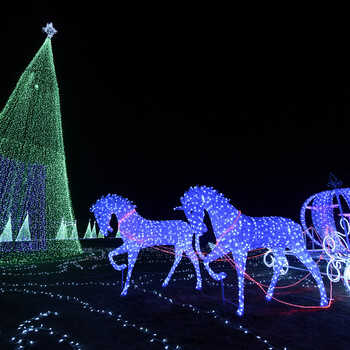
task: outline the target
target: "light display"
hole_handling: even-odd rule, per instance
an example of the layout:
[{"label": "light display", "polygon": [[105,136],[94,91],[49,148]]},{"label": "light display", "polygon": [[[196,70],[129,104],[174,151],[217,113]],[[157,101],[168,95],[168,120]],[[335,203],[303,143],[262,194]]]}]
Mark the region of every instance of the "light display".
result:
[{"label": "light display", "polygon": [[202,284],[198,259],[192,247],[193,231],[188,223],[178,220],[158,221],[148,220],[142,217],[137,213],[135,205],[127,199],[120,196],[110,194],[96,201],[90,210],[94,213],[97,222],[101,233],[106,236],[108,231],[112,231],[110,224],[111,217],[114,212],[118,221],[118,230],[124,242],[123,245],[114,250],[109,253],[109,259],[114,269],[119,270],[126,269],[127,265],[123,264],[119,265],[114,261],[113,257],[120,254],[128,253],[128,272],[125,284],[121,296],[126,295],[128,290],[132,271],[136,261],[140,249],[160,245],[175,245],[175,260],[171,269],[163,283],[163,287],[167,286],[176,268],[180,262],[184,253],[189,257],[195,268],[197,279],[196,289],[201,289]]},{"label": "light display", "polygon": [[86,239],[91,239],[92,237],[91,222],[89,218],[89,222],[88,224],[83,238]]},{"label": "light display", "polygon": [[97,237],[97,238],[102,239],[100,238],[105,238],[104,234],[103,236],[101,232],[98,232]]},{"label": "light display", "polygon": [[56,238],[58,240],[63,240],[68,239],[67,231],[67,227],[65,222],[63,218],[62,217],[61,224],[57,233]]},{"label": "light display", "polygon": [[[268,267],[272,267],[274,270],[275,268],[277,263],[275,258],[271,249],[267,249],[269,250],[264,254],[263,260],[265,264]],[[286,275],[289,269],[289,263],[286,257],[284,257],[283,266],[282,271],[281,269],[280,275]]]},{"label": "light display", "polygon": [[89,222],[88,224],[83,238],[86,239],[91,239],[102,238],[100,233],[99,232],[100,237],[97,237],[96,221],[93,224],[91,229],[91,221],[89,218]]},{"label": "light display", "polygon": [[[51,42],[51,38],[56,31],[50,23],[43,29],[48,35],[43,44],[18,81],[16,86],[0,115],[0,233],[4,230],[6,224],[11,216],[13,238],[19,236],[23,243],[23,238],[18,234],[25,223],[26,234],[31,233],[30,244],[12,245],[8,243],[0,245],[0,261],[5,261],[15,254],[19,258],[20,253],[26,258],[26,252],[47,252],[49,256],[65,256],[82,253],[79,241],[74,239],[67,245],[50,244],[55,238],[63,217],[70,232],[74,223],[74,217],[68,184],[61,121],[58,84],[56,78]],[[35,253],[27,256],[34,257]]]},{"label": "light display", "polygon": [[7,222],[1,235],[0,236],[0,243],[3,242],[12,242],[13,238],[12,230],[11,217],[10,215],[9,218]]},{"label": "light display", "polygon": [[[344,233],[345,245],[338,235],[334,235],[334,232],[338,231],[336,223],[339,219],[340,225],[344,225],[344,230],[348,227],[343,223],[346,216],[341,205],[340,196],[344,199],[349,208],[350,206],[350,188],[339,188],[331,190],[325,191],[316,194],[308,198],[302,206],[300,214],[300,218],[303,228],[313,242],[313,243],[322,248],[322,243],[325,237],[330,234],[333,236],[335,247],[340,253],[346,254],[349,252],[347,246],[349,246],[348,237],[349,231]],[[315,229],[320,238],[320,240],[315,239],[311,234],[306,222],[306,211],[311,210],[312,224],[313,228]],[[335,209],[338,209],[340,216],[340,221],[338,215],[335,215]]]},{"label": "light display", "polygon": [[206,210],[208,212],[216,239],[216,244],[213,250],[203,259],[204,264],[211,276],[216,280],[222,280],[227,276],[224,272],[216,273],[208,266],[211,262],[232,252],[238,277],[239,297],[238,315],[244,315],[244,286],[245,270],[248,251],[265,247],[270,249],[274,252],[275,266],[272,279],[267,291],[266,299],[270,301],[279,276],[285,265],[285,256],[284,251],[287,247],[307,268],[316,281],[321,297],[320,306],[328,306],[327,297],[324,286],[318,267],[304,246],[303,233],[300,225],[289,219],[278,217],[250,217],[243,214],[228,202],[229,200],[212,188],[204,186],[189,189],[181,199],[182,207],[174,208],[183,210],[196,235],[202,235],[207,229],[203,221]]},{"label": "light display", "polygon": [[[349,240],[350,226],[348,220],[350,213],[344,212],[344,206],[350,207],[350,188],[339,188],[342,184],[331,172],[328,185],[334,189],[315,194],[308,198],[302,206],[300,216],[303,228],[311,240],[314,246],[316,245],[322,248],[326,255],[328,261],[327,268],[327,274],[329,279],[333,282],[337,282],[342,278],[346,287],[350,291],[349,281],[350,279],[350,249]],[[311,210],[312,223],[312,227],[308,227],[306,221],[306,211]],[[340,272],[344,266],[343,276]],[[317,240],[315,234],[311,235],[311,231],[316,234]]]},{"label": "light display", "polygon": [[28,212],[27,214],[20,230],[18,235],[16,239],[16,241],[31,241],[31,235],[29,227],[29,223]]},{"label": "light display", "polygon": [[77,227],[77,223],[75,220],[71,234],[69,238],[74,240],[75,239],[79,239]]},{"label": "light display", "polygon": [[94,221],[93,227],[91,231],[91,238],[97,239],[95,238],[97,238],[97,236],[96,221],[95,223]]},{"label": "light display", "polygon": [[[53,317],[59,321],[66,314],[61,309],[61,305],[72,305],[83,318],[87,311],[92,314],[96,322],[103,321],[107,318],[109,322],[115,322],[112,331],[121,330],[132,327],[135,336],[128,342],[129,348],[135,347],[135,342],[139,341],[137,348],[150,348],[151,344],[163,349],[184,349],[187,344],[180,344],[180,339],[174,338],[170,328],[165,328],[170,332],[165,334],[164,329],[148,321],[145,325],[142,319],[130,319],[130,313],[123,315],[124,310],[116,307],[111,308],[106,301],[101,304],[97,299],[87,300],[85,292],[91,293],[92,286],[98,295],[105,293],[110,288],[119,289],[121,282],[111,277],[105,264],[105,256],[108,252],[107,247],[100,251],[91,250],[88,260],[75,257],[63,263],[57,263],[54,268],[42,271],[35,265],[29,266],[21,264],[19,268],[16,281],[12,281],[12,270],[6,269],[0,270],[2,277],[0,292],[17,297],[21,295],[28,295],[45,300],[45,304],[50,311],[44,311],[43,307],[27,316],[18,320],[14,327],[14,331],[8,339],[14,347],[33,348],[43,348],[49,336],[54,349],[56,343],[62,347],[70,345],[72,349],[85,349],[88,344],[78,336],[76,329],[85,329],[72,327],[65,331],[51,322]],[[191,304],[182,300],[181,294],[177,296],[156,289],[155,285],[161,281],[162,275],[159,270],[151,279],[149,272],[138,271],[134,284],[130,286],[140,297],[151,298],[161,308],[167,307],[168,313],[181,311],[193,320],[206,320],[211,322],[212,327],[217,327],[229,335],[231,331],[239,331],[238,335],[250,343],[253,337],[263,348],[270,349],[275,348],[267,338],[261,333],[249,328],[247,324],[242,325],[236,320],[228,319],[215,309],[215,303],[209,308],[197,303],[198,299],[205,300],[205,294],[201,294],[199,298],[194,298]],[[80,264],[84,264],[84,270],[90,270],[94,277],[99,276],[102,268],[108,278],[101,281],[95,278],[83,281],[74,279]],[[150,260],[158,266],[162,263],[161,269],[164,273],[164,253],[148,248],[142,252],[148,255]],[[177,271],[176,281],[180,282],[189,280],[188,271],[193,269],[190,261],[185,261],[181,270]],[[44,280],[43,272],[56,273],[62,270],[54,280]],[[217,284],[212,279],[202,276],[206,287]],[[192,343],[186,347],[194,348]],[[190,343],[191,338],[185,337]],[[9,336],[9,331],[3,337]],[[96,270],[91,267],[98,266]],[[170,259],[168,254],[165,258]],[[52,305],[47,305],[47,301]]]},{"label": "light display", "polygon": [[57,32],[57,31],[53,26],[52,22],[49,23],[48,22],[46,26],[42,28],[43,32],[44,32],[48,35],[46,36],[51,39]]}]

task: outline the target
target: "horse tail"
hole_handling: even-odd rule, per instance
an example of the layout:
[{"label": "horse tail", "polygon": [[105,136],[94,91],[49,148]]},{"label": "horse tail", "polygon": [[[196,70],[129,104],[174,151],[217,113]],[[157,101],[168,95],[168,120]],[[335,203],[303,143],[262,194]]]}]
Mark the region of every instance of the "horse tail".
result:
[{"label": "horse tail", "polygon": [[202,252],[200,247],[200,243],[199,239],[200,235],[196,234],[198,235],[195,235],[195,245],[196,251],[198,255],[201,259],[204,259],[205,257]]}]

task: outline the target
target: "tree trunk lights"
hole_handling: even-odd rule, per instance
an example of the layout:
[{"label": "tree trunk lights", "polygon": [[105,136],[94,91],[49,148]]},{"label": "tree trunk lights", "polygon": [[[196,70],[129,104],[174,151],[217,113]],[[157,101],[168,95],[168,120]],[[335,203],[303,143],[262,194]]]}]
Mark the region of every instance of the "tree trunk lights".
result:
[{"label": "tree trunk lights", "polygon": [[[81,253],[81,246],[77,239],[64,242],[55,240],[63,221],[67,228],[68,236],[72,233],[75,223],[67,177],[61,120],[59,92],[55,71],[51,42],[55,29],[49,23],[44,30],[48,35],[41,47],[18,81],[14,90],[0,115],[0,234],[7,226],[11,217],[13,241],[0,242],[0,261],[13,256],[29,256],[34,254],[22,254],[26,252],[48,253],[52,256],[63,256]],[[28,214],[31,241],[14,243]]]}]

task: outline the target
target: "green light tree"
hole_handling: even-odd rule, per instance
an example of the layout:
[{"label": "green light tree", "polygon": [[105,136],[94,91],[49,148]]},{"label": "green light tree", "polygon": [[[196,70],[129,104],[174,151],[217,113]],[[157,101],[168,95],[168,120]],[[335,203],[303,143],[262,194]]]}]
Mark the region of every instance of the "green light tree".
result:
[{"label": "green light tree", "polygon": [[92,238],[92,234],[91,225],[90,218],[89,221],[84,237],[84,239],[90,239]]},{"label": "green light tree", "polygon": [[70,238],[71,239],[79,239],[77,225],[76,221],[75,221],[72,232]]},{"label": "green light tree", "polygon": [[[75,222],[68,182],[64,149],[58,86],[56,76],[52,50],[51,38],[56,31],[50,23],[44,29],[48,36],[35,56],[23,73],[0,115],[0,233],[3,230],[10,215],[11,215],[13,233],[15,238],[23,225],[27,212],[33,243],[26,245],[21,244],[20,249],[14,244],[13,252],[28,251],[49,252],[50,256],[68,256],[82,252],[79,240],[74,240],[67,246],[52,245],[51,241],[55,239],[63,217],[71,231]],[[2,251],[8,252],[8,245],[4,250],[0,245],[0,261],[3,257]]]},{"label": "green light tree", "polygon": [[96,239],[97,237],[96,222],[94,222],[93,227],[91,231],[91,238]]},{"label": "green light tree", "polygon": [[56,238],[57,240],[61,240],[68,239],[67,234],[67,227],[65,222],[64,219],[62,219],[61,224],[57,233]]},{"label": "green light tree", "polygon": [[99,231],[97,235],[97,238],[102,239],[106,237]]}]

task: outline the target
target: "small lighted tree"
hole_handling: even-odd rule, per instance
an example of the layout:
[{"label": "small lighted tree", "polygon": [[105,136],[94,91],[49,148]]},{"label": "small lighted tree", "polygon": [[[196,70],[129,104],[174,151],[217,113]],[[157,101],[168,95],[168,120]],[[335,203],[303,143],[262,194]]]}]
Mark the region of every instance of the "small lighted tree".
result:
[{"label": "small lighted tree", "polygon": [[94,222],[93,227],[91,233],[91,238],[96,239],[97,237],[96,222]]},{"label": "small lighted tree", "polygon": [[27,241],[31,241],[31,235],[29,227],[29,223],[28,212],[27,214],[16,239],[17,242]]},{"label": "small lighted tree", "polygon": [[67,234],[67,227],[64,219],[62,217],[61,224],[57,233],[56,238],[58,240],[63,240],[68,239]]},{"label": "small lighted tree", "polygon": [[90,218],[89,221],[84,237],[84,239],[88,239],[92,238],[92,234],[91,225]]},{"label": "small lighted tree", "polygon": [[77,225],[76,221],[75,221],[72,232],[70,238],[71,239],[79,239],[77,227]]},{"label": "small lighted tree", "polygon": [[13,241],[12,228],[11,220],[11,216],[9,216],[9,218],[7,222],[1,235],[0,236],[0,243],[3,242],[11,242]]}]

